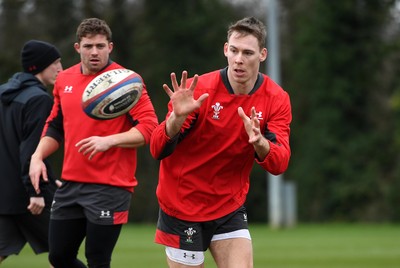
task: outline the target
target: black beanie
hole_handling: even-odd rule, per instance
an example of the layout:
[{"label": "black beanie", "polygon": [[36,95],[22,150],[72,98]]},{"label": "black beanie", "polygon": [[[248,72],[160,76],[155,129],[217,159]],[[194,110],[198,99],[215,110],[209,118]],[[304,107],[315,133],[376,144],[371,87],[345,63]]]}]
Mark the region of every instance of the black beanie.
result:
[{"label": "black beanie", "polygon": [[56,60],[61,57],[60,53],[56,47],[49,43],[42,41],[35,40],[31,40],[25,43],[21,52],[21,61],[24,72],[30,73],[34,75],[38,74],[45,69],[50,65]]}]

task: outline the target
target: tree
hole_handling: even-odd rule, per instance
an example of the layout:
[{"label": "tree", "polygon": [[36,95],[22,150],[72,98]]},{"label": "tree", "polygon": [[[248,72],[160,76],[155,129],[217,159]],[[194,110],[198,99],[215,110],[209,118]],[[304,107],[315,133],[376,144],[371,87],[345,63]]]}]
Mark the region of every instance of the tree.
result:
[{"label": "tree", "polygon": [[388,56],[392,50],[385,40],[384,30],[388,24],[395,1],[355,1],[340,0],[342,1],[284,1],[288,11],[290,34],[286,35],[286,41],[290,46],[285,61],[286,88],[289,88],[293,102],[292,150],[293,154],[288,176],[298,180],[300,211],[302,220],[390,220],[396,217],[392,209],[393,205],[388,199],[389,187],[399,177],[394,172],[399,149],[396,145],[393,130],[396,122],[392,112],[387,106],[390,89],[383,87],[385,81],[381,77],[379,71],[387,61]]}]

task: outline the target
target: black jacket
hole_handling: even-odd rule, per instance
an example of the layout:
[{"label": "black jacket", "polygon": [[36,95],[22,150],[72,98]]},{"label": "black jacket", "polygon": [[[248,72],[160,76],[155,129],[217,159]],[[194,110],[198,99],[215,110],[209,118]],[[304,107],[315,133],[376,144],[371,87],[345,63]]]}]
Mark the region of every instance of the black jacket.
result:
[{"label": "black jacket", "polygon": [[[52,97],[48,94],[44,85],[34,76],[28,73],[16,73],[10,78],[8,82],[0,86],[0,214],[17,214],[27,212],[27,208],[30,196],[37,196],[30,181],[29,174],[29,161],[40,139],[45,122],[51,110],[53,103]],[[46,160],[47,168],[51,182],[41,185],[41,195],[45,198],[46,206],[50,206],[55,189],[54,176],[49,165]]]}]

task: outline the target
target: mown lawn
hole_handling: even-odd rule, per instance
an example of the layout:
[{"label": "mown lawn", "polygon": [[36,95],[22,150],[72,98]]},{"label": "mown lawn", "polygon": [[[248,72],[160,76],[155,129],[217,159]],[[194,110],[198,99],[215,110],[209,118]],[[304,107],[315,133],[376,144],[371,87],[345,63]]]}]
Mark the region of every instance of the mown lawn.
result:
[{"label": "mown lawn", "polygon": [[[254,254],[254,267],[291,268],[400,268],[400,225],[381,224],[377,225],[369,224],[306,224],[291,229],[273,230],[266,225],[251,225],[250,230],[253,238]],[[118,243],[114,252],[112,266],[114,268],[137,267],[153,268],[166,267],[165,258],[163,247],[153,243],[155,225],[134,225],[130,224],[124,227]],[[48,267],[46,254],[35,256],[30,248],[26,246],[20,256],[12,256],[1,264],[1,268],[37,268]],[[211,256],[207,253],[206,262],[206,268],[216,268],[212,261]]]}]

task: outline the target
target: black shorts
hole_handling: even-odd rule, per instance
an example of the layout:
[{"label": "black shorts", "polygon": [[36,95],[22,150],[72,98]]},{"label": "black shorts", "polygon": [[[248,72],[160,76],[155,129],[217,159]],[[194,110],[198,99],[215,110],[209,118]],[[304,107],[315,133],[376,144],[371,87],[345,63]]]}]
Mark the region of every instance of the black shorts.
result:
[{"label": "black shorts", "polygon": [[55,193],[51,211],[51,219],[57,220],[85,218],[94,224],[107,225],[122,224],[127,223],[130,204],[132,193],[125,189],[108,185],[71,182],[66,181]]},{"label": "black shorts", "polygon": [[221,218],[215,220],[204,222],[195,222],[185,221],[169,216],[160,209],[156,233],[155,242],[170,247],[191,251],[206,251],[208,248],[212,240],[216,240],[235,237],[235,235],[228,235],[241,230],[248,230],[248,226],[246,209],[243,206],[235,211]]},{"label": "black shorts", "polygon": [[33,250],[36,254],[48,252],[48,234],[50,213],[49,209],[44,209],[40,215],[33,215],[29,212],[23,214],[11,215],[0,215],[0,256],[7,256],[19,253],[27,242],[28,242]]}]

